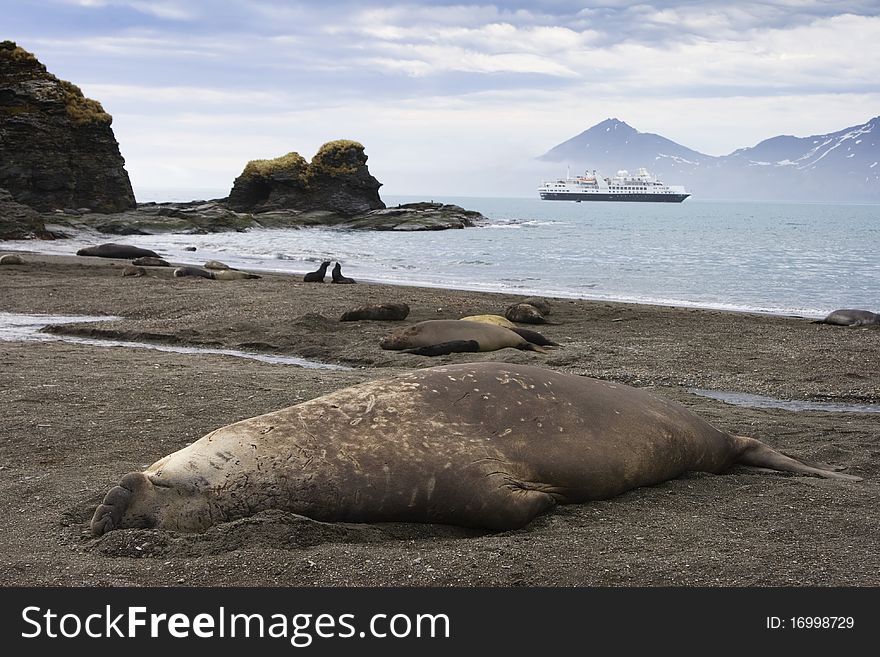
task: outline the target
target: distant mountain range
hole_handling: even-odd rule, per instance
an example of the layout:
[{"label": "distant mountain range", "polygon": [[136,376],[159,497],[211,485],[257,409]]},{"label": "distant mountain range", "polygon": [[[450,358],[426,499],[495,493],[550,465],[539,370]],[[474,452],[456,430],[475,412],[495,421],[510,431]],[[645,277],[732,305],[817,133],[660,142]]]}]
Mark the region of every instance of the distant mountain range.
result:
[{"label": "distant mountain range", "polygon": [[596,170],[607,177],[624,168],[632,173],[642,166],[668,184],[685,186],[694,198],[719,199],[851,202],[880,202],[880,115],[861,125],[851,127],[832,133],[807,137],[777,136],[724,156],[711,156],[690,149],[657,134],[640,132],[619,119],[607,119],[553,148],[537,159],[570,165],[580,170]]}]

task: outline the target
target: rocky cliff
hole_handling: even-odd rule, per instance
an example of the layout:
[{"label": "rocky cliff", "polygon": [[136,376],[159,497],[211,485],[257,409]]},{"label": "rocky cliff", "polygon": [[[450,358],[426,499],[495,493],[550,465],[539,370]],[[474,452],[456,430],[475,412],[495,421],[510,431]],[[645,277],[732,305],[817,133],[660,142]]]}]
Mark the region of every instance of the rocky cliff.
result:
[{"label": "rocky cliff", "polygon": [[271,160],[256,160],[249,162],[234,183],[228,199],[229,208],[239,212],[264,212],[280,210],[312,211],[319,210],[343,216],[352,216],[386,207],[377,193],[381,184],[368,171],[363,145],[355,141],[339,140],[324,144],[309,163],[296,152]]},{"label": "rocky cliff", "polygon": [[70,208],[87,208],[99,212],[116,212],[136,207],[135,200],[127,172],[111,127],[111,118],[97,101],[85,97],[79,88],[50,74],[34,56],[10,41],[1,41],[0,46],[0,188],[7,189],[15,201],[40,211]]}]

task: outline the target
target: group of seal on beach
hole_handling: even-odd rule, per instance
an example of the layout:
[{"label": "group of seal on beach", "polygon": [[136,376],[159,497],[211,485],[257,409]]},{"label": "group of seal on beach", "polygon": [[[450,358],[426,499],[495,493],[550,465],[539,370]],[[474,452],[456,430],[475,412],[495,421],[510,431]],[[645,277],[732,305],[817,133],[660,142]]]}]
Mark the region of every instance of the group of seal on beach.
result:
[{"label": "group of seal on beach", "polygon": [[[126,474],[95,510],[90,529],[96,537],[114,529],[145,527],[181,531],[203,531],[212,525],[268,510],[284,510],[322,521],[373,522],[392,521],[442,523],[498,530],[518,529],[554,505],[607,499],[637,487],[655,484],[691,471],[718,473],[742,465],[850,481],[860,480],[832,466],[807,462],[781,453],[754,438],[732,435],[717,429],[683,407],[635,388],[532,366],[485,362],[432,367],[351,387],[291,407],[228,425],[157,461],[144,471]],[[544,323],[551,310],[537,299],[510,306],[504,315],[473,315],[459,320],[429,320],[407,326],[382,339],[380,347],[424,355],[488,351],[510,347],[539,353],[558,344],[535,331],[514,326],[514,321]],[[353,308],[339,319],[404,319],[410,311],[408,304],[391,303]],[[838,310],[821,322],[856,326],[880,324],[880,316],[866,311]],[[120,245],[102,245],[103,257],[159,257],[151,252],[120,250]],[[173,274],[215,277],[224,273],[246,274],[222,268],[209,270],[182,266]],[[323,282],[329,260],[303,280]]]},{"label": "group of seal on beach", "polygon": [[[306,274],[303,278],[303,282],[316,282],[323,283],[326,275],[327,268],[330,264],[330,261],[323,261],[317,270]],[[341,263],[336,262],[332,271],[331,282],[337,284],[352,284],[356,282],[354,279],[348,278],[342,275],[341,270]]]}]

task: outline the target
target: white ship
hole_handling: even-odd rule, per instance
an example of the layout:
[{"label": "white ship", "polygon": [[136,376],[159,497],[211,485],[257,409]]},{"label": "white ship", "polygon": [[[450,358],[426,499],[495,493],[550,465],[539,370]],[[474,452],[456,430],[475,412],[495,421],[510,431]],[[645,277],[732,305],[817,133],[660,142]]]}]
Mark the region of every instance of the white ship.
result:
[{"label": "white ship", "polygon": [[690,196],[683,187],[666,185],[647,172],[646,168],[640,168],[635,176],[622,169],[615,176],[603,178],[597,174],[595,170],[573,178],[569,174],[566,178],[542,183],[538,190],[542,200],[597,201],[677,202],[681,202]]}]

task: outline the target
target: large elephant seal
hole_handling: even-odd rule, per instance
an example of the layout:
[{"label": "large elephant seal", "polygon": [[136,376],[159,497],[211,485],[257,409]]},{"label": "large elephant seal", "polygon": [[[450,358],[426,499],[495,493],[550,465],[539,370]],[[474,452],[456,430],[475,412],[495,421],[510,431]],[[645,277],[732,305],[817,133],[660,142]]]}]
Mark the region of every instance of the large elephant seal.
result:
[{"label": "large elephant seal", "polygon": [[540,347],[530,342],[512,330],[492,324],[457,320],[427,320],[399,330],[381,340],[380,347],[387,350],[401,350],[418,355],[433,356],[464,352],[486,352],[510,347],[528,351],[545,351]]},{"label": "large elephant seal", "polygon": [[880,315],[869,311],[856,309],[839,309],[832,312],[822,320],[818,320],[812,323],[828,324],[855,327],[862,326],[880,325]]},{"label": "large elephant seal", "polygon": [[129,245],[112,243],[107,243],[96,246],[79,249],[75,254],[79,256],[89,256],[110,258],[127,259],[131,260],[136,258],[145,257],[150,257],[159,258],[159,255],[153,251]]},{"label": "large elephant seal", "polygon": [[358,306],[345,311],[340,317],[339,322],[349,321],[370,320],[385,321],[399,321],[405,319],[408,315],[410,311],[409,305],[401,302],[390,302],[388,303]]},{"label": "large elephant seal", "polygon": [[680,405],[624,385],[576,376],[538,367],[485,362],[422,369],[397,378],[374,381],[341,390],[295,406],[228,425],[159,460],[144,471],[126,474],[96,509],[90,527],[95,536],[117,528],[141,527],[198,532],[216,524],[275,508],[323,521],[368,522],[400,521],[449,524],[500,530],[518,529],[554,505],[608,499],[634,488],[652,485],[694,470],[719,474],[736,464],[849,480],[859,479],[787,457],[754,438],[733,436],[715,428]]}]

